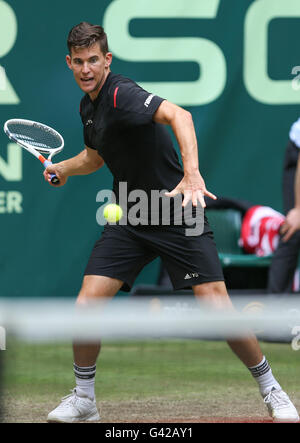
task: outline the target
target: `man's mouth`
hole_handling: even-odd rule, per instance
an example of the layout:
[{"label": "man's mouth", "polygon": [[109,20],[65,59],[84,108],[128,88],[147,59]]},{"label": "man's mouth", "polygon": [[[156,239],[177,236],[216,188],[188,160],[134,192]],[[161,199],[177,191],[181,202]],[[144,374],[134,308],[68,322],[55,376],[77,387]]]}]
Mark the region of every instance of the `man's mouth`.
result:
[{"label": "man's mouth", "polygon": [[87,84],[93,81],[95,79],[93,78],[81,78],[81,80],[82,82]]}]

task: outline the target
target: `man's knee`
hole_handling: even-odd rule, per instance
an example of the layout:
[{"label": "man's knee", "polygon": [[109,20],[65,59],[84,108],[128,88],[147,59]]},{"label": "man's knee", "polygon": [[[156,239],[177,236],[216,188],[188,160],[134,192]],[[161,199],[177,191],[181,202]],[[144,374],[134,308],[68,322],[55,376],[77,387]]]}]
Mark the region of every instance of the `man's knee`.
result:
[{"label": "man's knee", "polygon": [[193,287],[193,288],[195,295],[204,296],[215,295],[226,296],[228,295],[226,287],[224,282],[222,281],[217,281],[215,282],[209,282],[200,284]]},{"label": "man's knee", "polygon": [[220,308],[220,309],[232,307],[232,303],[230,299],[224,281],[218,281],[216,282],[210,282],[197,285],[193,287],[194,295],[201,301],[203,301],[211,305],[216,308]]},{"label": "man's knee", "polygon": [[112,278],[104,276],[89,275],[84,277],[81,289],[78,295],[76,303],[78,305],[84,305],[99,301],[108,299],[113,297],[119,290],[122,287],[123,283],[122,281]]}]

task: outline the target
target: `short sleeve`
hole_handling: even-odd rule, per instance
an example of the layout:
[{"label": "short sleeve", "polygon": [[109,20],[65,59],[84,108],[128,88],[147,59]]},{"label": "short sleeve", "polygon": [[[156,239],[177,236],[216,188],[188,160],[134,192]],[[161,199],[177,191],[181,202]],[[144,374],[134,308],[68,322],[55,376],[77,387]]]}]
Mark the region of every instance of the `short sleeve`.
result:
[{"label": "short sleeve", "polygon": [[121,82],[118,84],[114,85],[110,92],[112,104],[114,108],[123,114],[122,122],[126,122],[131,125],[138,124],[146,124],[152,121],[152,117],[164,99],[156,95],[145,90],[135,83],[131,81],[126,82]]}]

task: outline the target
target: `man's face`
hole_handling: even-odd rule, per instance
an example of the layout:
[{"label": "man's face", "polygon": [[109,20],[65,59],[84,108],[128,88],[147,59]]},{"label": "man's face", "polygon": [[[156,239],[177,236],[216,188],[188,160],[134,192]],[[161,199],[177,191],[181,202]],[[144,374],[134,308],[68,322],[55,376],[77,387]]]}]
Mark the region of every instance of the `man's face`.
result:
[{"label": "man's face", "polygon": [[67,55],[66,59],[68,66],[73,72],[75,80],[82,91],[90,95],[90,99],[94,100],[97,96],[106,79],[107,76],[110,71],[110,66],[112,59],[112,53],[102,54],[100,44],[96,43],[88,48],[80,48],[78,49],[72,48],[71,55]]}]

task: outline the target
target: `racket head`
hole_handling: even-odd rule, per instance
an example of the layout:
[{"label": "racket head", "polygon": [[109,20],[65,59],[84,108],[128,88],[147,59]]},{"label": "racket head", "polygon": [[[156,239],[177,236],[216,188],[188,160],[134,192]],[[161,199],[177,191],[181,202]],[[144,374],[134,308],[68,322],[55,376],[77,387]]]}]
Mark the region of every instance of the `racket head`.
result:
[{"label": "racket head", "polygon": [[30,151],[34,150],[44,154],[48,154],[50,160],[54,155],[62,150],[64,146],[64,139],[56,130],[42,123],[24,119],[10,119],[5,122],[4,127],[4,131],[10,139]]}]

